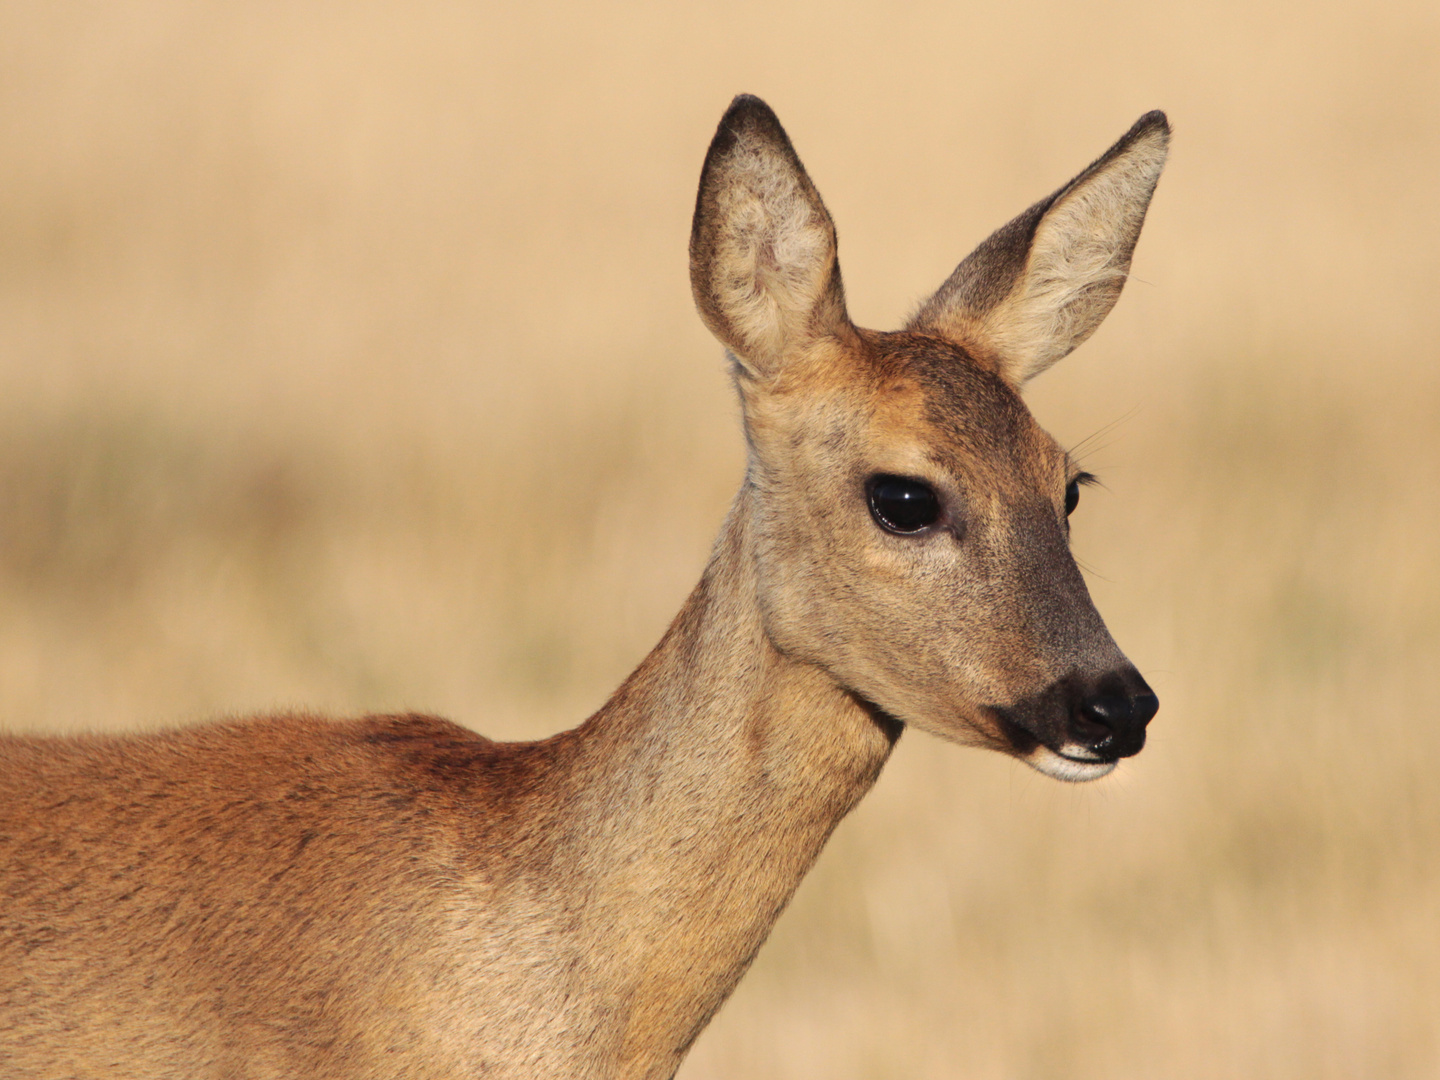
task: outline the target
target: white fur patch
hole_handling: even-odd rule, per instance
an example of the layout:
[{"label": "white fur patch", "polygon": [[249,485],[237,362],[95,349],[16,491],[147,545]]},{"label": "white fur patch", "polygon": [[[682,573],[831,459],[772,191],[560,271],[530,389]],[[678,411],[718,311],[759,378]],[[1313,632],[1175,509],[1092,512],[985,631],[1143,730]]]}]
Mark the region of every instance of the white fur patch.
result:
[{"label": "white fur patch", "polygon": [[1078,746],[1065,748],[1074,752],[1076,756],[1058,753],[1044,746],[1040,746],[1021,759],[1045,775],[1068,782],[1084,782],[1097,779],[1107,775],[1115,769],[1117,762],[1101,760],[1086,756],[1089,752]]}]

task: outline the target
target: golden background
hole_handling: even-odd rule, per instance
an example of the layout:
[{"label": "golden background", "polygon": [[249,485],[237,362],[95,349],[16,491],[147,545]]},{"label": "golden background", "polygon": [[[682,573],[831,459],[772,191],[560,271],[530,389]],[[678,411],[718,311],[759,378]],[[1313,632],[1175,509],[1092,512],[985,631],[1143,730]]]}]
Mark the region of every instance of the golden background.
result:
[{"label": "golden background", "polygon": [[1440,736],[1434,686],[1440,631],[1440,4],[1392,3],[817,3],[468,5],[190,2],[0,4],[0,717],[17,730],[129,728],[281,707],[436,710],[498,737],[536,737],[580,721],[654,643],[695,579],[742,471],[741,438],[720,352],[691,311],[685,248],[700,160],[732,94],[757,92],[777,109],[836,218],[853,316],[890,329],[987,233],[1076,173],[1150,107],[1168,110],[1176,136],[1123,300],[1096,338],[1030,389],[1036,415],[1106,483],[1084,494],[1074,540],[1102,613],[1163,702],[1146,752],[1097,785],[1066,787],[1001,758],[909,733],[874,793],[840,830],[754,968],[683,1067],[681,1078],[1407,1078],[1440,1074]]}]

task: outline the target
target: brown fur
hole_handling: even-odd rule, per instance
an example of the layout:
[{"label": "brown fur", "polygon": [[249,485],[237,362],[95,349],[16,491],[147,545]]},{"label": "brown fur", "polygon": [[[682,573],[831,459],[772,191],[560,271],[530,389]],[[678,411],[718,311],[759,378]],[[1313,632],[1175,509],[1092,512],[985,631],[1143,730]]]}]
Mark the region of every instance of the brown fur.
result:
[{"label": "brown fur", "polygon": [[[857,330],[846,317],[832,221],[772,112],[755,98],[736,99],[705,160],[692,243],[692,273],[701,316],[735,355],[751,466],[702,580],[662,641],[595,717],[538,744],[498,744],[438,718],[396,715],[338,722],[296,714],[140,736],[0,739],[0,1075],[11,1078],[667,1077],[738,980],[834,827],[874,783],[904,723],[1012,753],[1068,779],[1099,774],[1114,762],[1069,756],[1077,693],[1139,694],[1143,686],[1104,629],[1068,552],[1064,492],[1076,468],[1032,419],[1015,392],[1034,357],[1074,345],[1076,319],[1098,322],[1119,287],[1070,289],[1084,312],[1025,313],[1026,295],[1052,302],[1065,286],[1027,287],[1025,266],[1057,263],[1016,255],[1012,235],[994,267],[973,255],[904,333]],[[864,484],[878,472],[924,479],[943,497],[946,518],[925,535],[890,535],[870,518]],[[1066,199],[1109,168],[1137,171],[1125,139],[1018,231],[1045,237],[1053,206],[1120,204],[1113,265],[1127,264],[1154,178],[1119,197]],[[1061,326],[1063,341],[1024,344],[1017,368],[1005,350],[1040,325]]]}]

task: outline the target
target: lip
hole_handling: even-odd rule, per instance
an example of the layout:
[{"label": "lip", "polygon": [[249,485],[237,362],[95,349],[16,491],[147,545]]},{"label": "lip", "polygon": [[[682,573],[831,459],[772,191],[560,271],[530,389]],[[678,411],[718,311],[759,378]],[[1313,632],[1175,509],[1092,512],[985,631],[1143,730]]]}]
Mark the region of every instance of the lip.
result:
[{"label": "lip", "polygon": [[988,711],[998,722],[1001,730],[1009,744],[1005,749],[1011,754],[1045,774],[1062,779],[1082,781],[1101,777],[1113,770],[1118,762],[1117,756],[1107,755],[1078,743],[1066,741],[1057,746],[1048,745],[1044,738],[1014,717],[1011,711],[992,706]]},{"label": "lip", "polygon": [[1119,759],[1107,758],[1076,748],[1067,752],[1054,750],[1040,743],[1021,759],[1038,771],[1053,778],[1069,782],[1085,782],[1101,778],[1114,771]]},{"label": "lip", "polygon": [[1070,761],[1080,763],[1108,763],[1113,764],[1118,760],[1113,756],[1107,756],[1089,748],[1066,745],[1058,748],[1052,748],[1056,754]]}]

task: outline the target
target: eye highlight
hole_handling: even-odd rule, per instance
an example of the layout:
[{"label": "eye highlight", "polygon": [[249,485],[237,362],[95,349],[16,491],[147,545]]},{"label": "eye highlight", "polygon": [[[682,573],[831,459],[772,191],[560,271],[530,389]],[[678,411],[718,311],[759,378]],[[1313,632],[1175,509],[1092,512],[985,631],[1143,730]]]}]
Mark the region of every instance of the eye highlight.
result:
[{"label": "eye highlight", "polygon": [[922,481],[888,474],[874,476],[867,484],[869,509],[874,520],[886,531],[902,535],[918,533],[935,524],[941,516],[940,501],[933,489]]}]

